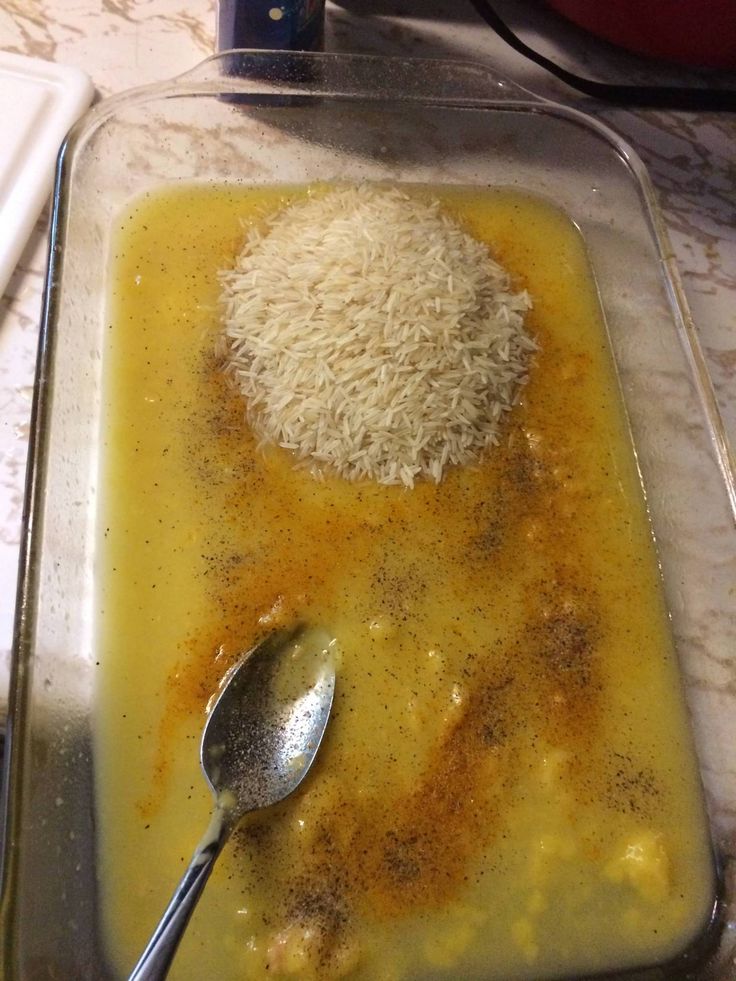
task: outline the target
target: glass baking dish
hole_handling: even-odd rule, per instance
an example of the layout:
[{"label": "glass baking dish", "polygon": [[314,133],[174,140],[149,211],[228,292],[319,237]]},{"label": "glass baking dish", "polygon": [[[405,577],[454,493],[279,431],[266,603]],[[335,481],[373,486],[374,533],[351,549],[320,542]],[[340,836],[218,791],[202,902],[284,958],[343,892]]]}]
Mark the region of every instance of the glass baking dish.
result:
[{"label": "glass baking dish", "polygon": [[636,154],[608,128],[576,111],[540,100],[480,65],[336,55],[233,52],[211,58],[184,76],[102,101],[74,128],[60,154],[35,397],[3,784],[2,963],[6,979],[102,979],[115,977],[104,956],[99,923],[94,793],[95,765],[90,725],[94,710],[102,426],[101,395],[111,229],[125,204],[141,193],[186,181],[288,186],[331,180],[512,187],[547,197],[566,211],[582,232],[596,279],[641,473],[695,734],[721,882],[718,909],[707,945],[683,962],[624,976],[647,978],[734,978],[736,758],[732,595],[736,542],[733,525],[736,496],[730,452],[649,179]]}]

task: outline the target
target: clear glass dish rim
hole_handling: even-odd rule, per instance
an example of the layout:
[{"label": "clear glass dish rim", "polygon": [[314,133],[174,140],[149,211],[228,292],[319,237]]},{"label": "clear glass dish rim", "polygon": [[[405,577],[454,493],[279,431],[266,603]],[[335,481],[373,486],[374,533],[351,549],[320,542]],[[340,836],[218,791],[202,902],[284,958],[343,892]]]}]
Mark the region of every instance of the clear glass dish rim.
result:
[{"label": "clear glass dish rim", "polygon": [[[47,302],[50,289],[54,239],[63,215],[64,199],[68,196],[71,168],[64,163],[105,121],[123,108],[159,99],[240,94],[253,96],[294,95],[305,97],[423,105],[429,107],[539,113],[577,124],[597,134],[623,158],[636,181],[650,229],[657,246],[670,295],[670,307],[679,336],[687,356],[734,521],[736,522],[736,456],[725,428],[697,330],[689,306],[670,238],[647,167],[633,146],[605,123],[578,109],[541,97],[481,62],[439,58],[435,59],[329,52],[272,51],[261,49],[232,49],[209,56],[189,70],[164,81],[133,88],[105,98],[90,109],[70,131],[59,153],[53,199],[48,276],[45,284],[42,326],[47,323]],[[349,66],[356,72],[356,79],[341,91],[319,81],[304,81],[303,68],[311,64],[329,70]],[[272,82],[245,73],[249,64],[258,62],[289,67],[297,80],[278,78]],[[426,82],[442,78],[442,92],[428,93]],[[470,91],[471,81],[491,93],[495,88],[496,98]],[[396,80],[398,72],[406,86],[397,94]],[[453,90],[448,89],[448,78],[455,82]],[[379,70],[390,66],[391,72]]]},{"label": "clear glass dish rim", "polygon": [[[292,52],[237,49],[210,56],[189,71],[162,82],[137,87],[101,100],[72,128],[58,152],[30,429],[6,726],[0,808],[0,926],[4,935],[10,920],[9,888],[18,852],[15,832],[22,812],[23,759],[19,750],[26,735],[31,664],[35,625],[36,569],[40,535],[36,520],[46,484],[47,458],[44,434],[51,409],[49,396],[54,367],[54,335],[63,256],[60,246],[67,214],[75,157],[98,128],[124,108],[161,99],[234,94],[257,96],[291,96],[444,108],[538,113],[574,123],[600,136],[623,158],[637,185],[643,210],[657,249],[668,291],[670,312],[698,394],[713,455],[722,478],[732,516],[736,521],[736,461],[722,420],[713,387],[652,181],[638,153],[610,127],[580,110],[542,98],[496,72],[494,68],[480,62],[334,53]],[[497,98],[463,93],[461,83],[455,92],[431,93],[413,90],[398,95],[394,86],[389,91],[381,71],[376,72],[378,85],[356,83],[339,92],[329,86],[280,79],[274,82],[224,71],[226,67],[268,61],[297,68],[313,63],[329,67],[351,66],[365,79],[370,68],[389,65],[409,80],[417,72],[458,74],[497,91]]]}]

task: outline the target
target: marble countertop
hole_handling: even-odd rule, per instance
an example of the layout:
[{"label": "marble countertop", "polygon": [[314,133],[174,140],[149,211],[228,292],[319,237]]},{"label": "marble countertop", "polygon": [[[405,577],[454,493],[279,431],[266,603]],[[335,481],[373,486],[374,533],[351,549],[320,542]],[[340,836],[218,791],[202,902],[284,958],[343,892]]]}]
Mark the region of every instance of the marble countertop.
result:
[{"label": "marble countertop", "polygon": [[[736,116],[715,113],[611,108],[582,96],[512,50],[479,19],[468,0],[334,0],[327,5],[325,48],[331,50],[470,59],[488,64],[538,94],[591,111],[625,137],[643,157],[655,185],[727,432],[736,441],[736,168],[735,160]],[[186,6],[171,0],[84,0],[72,5],[54,0],[6,0],[0,11],[0,49],[78,66],[88,73],[101,96],[186,71],[213,52],[216,15],[213,0],[191,0]],[[28,431],[47,241],[48,212],[43,214],[0,303],[0,669],[4,675],[10,649]]]},{"label": "marble countertop", "polygon": [[[481,61],[540,96],[578,107],[598,117],[624,137],[643,158],[655,186],[726,433],[736,446],[736,114],[615,108],[584,97],[508,47],[476,14],[469,0],[327,0],[326,50]],[[0,49],[79,67],[89,74],[100,97],[172,76],[191,68],[214,52],[216,13],[214,0],[77,0],[5,0],[0,9]],[[48,234],[48,208],[38,222],[0,304],[0,712],[2,716],[11,643],[27,449]],[[719,622],[717,649],[709,653],[712,669],[706,714],[715,716],[718,744],[732,748],[736,698],[736,663],[731,653],[736,617],[727,600],[706,597],[711,606],[706,615]],[[717,802],[721,844],[725,855],[736,855],[736,749],[725,752],[724,789]],[[736,552],[729,538],[720,574],[732,596],[736,585]],[[591,54],[581,33],[573,33],[580,47],[571,53],[581,71],[600,67],[597,54]],[[536,0],[498,0],[498,5],[514,18]],[[543,33],[537,38],[540,47],[554,50],[560,39]],[[655,68],[638,72],[638,82],[659,81]],[[702,635],[710,636],[704,618]],[[621,70],[614,53],[614,70]]]},{"label": "marble countertop", "polygon": [[[408,0],[376,0],[359,3],[346,0],[327,4],[325,48],[332,50],[470,59],[485,62],[540,95],[594,112],[633,144],[649,168],[660,202],[727,431],[736,439],[736,167],[734,157],[736,118],[726,114],[644,110],[630,111],[603,106],[575,92],[515,52],[482,23],[469,3],[453,0],[413,3]],[[86,0],[71,6],[55,0],[9,0],[0,12],[0,49],[79,66],[89,74],[100,96],[183,72],[213,52],[216,12],[212,0],[193,0],[184,7],[173,0],[113,0],[103,3]],[[48,213],[43,214],[0,303],[0,657],[0,666],[7,662],[10,649],[28,431],[47,239]]]},{"label": "marble countertop", "polygon": [[[327,4],[325,47],[329,50],[469,59],[489,64],[518,83],[544,97],[578,106],[608,123],[635,147],[648,167],[655,186],[727,433],[736,439],[736,116],[715,113],[612,108],[579,94],[508,47],[477,15],[467,0],[333,0]],[[185,6],[172,0],[81,0],[72,6],[55,0],[6,0],[0,12],[0,49],[77,66],[89,74],[100,96],[171,77],[192,67],[214,51],[216,12],[213,0],[192,0]],[[48,232],[48,210],[42,215],[0,303],[0,671],[5,672],[10,650],[28,432]],[[583,35],[573,31],[577,64],[588,70],[599,54],[590,55]],[[504,0],[500,5],[513,19],[523,8],[522,0]],[[555,45],[554,33],[538,36],[540,47]]]}]

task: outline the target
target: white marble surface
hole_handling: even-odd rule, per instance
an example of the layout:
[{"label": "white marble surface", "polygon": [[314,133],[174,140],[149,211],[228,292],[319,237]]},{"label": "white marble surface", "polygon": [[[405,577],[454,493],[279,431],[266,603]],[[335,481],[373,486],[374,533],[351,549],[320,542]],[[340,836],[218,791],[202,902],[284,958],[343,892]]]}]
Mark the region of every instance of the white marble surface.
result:
[{"label": "white marble surface", "polygon": [[[574,92],[516,53],[482,23],[466,0],[334,0],[327,8],[326,48],[334,50],[471,59],[488,63],[521,84],[546,97],[573,104],[599,116],[631,142],[646,162],[657,190],[693,316],[727,430],[736,441],[736,169],[734,162],[736,117],[724,114],[642,110],[628,111],[603,106]],[[50,0],[5,0],[0,11],[0,49],[75,65],[87,71],[101,96],[137,85],[164,79],[194,66],[214,50],[215,4],[208,0]],[[48,215],[43,214],[0,304],[0,673],[0,685],[10,650],[27,441],[45,257]]]},{"label": "white marble surface", "polygon": [[[643,157],[655,185],[726,430],[736,444],[736,115],[646,110],[629,111],[602,106],[574,92],[508,48],[476,15],[467,0],[332,0],[327,7],[326,49],[333,50],[471,59],[484,62],[542,96],[577,106],[597,115],[625,137]],[[87,71],[101,96],[184,72],[213,52],[216,13],[212,0],[23,0],[5,0],[0,7],[0,49],[75,65]],[[40,220],[0,304],[0,716],[11,643],[16,571],[21,530],[23,487],[47,241],[48,210]],[[717,680],[707,683],[709,704],[724,703],[716,721],[724,744],[733,744],[733,707],[736,696],[736,662],[730,656],[719,662]],[[732,800],[724,801],[721,826],[725,854],[736,853],[736,814]],[[734,623],[734,609],[726,609],[721,595],[711,616]],[[729,766],[729,779],[736,780],[736,769]]]},{"label": "white marble surface", "polygon": [[[539,94],[595,112],[632,143],[647,163],[659,195],[686,291],[727,429],[736,440],[736,171],[734,161],[736,118],[723,114],[619,110],[596,105],[514,52],[479,20],[469,3],[459,0],[411,3],[407,0],[341,1],[327,4],[326,48],[333,50],[472,59],[487,63]],[[0,48],[83,67],[102,96],[140,84],[161,80],[191,67],[214,51],[215,3],[206,0],[88,0],[6,0],[0,11]],[[48,216],[45,212],[0,303],[0,665],[9,658],[28,428],[45,256]]]}]

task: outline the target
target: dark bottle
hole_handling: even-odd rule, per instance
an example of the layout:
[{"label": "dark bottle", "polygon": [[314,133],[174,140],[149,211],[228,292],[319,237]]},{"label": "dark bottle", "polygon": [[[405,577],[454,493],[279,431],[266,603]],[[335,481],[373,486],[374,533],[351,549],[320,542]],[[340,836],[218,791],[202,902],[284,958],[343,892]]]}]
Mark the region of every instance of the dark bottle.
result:
[{"label": "dark bottle", "polygon": [[222,51],[234,48],[258,48],[278,50],[319,50],[323,47],[324,24],[324,0],[218,0],[217,49]]}]

